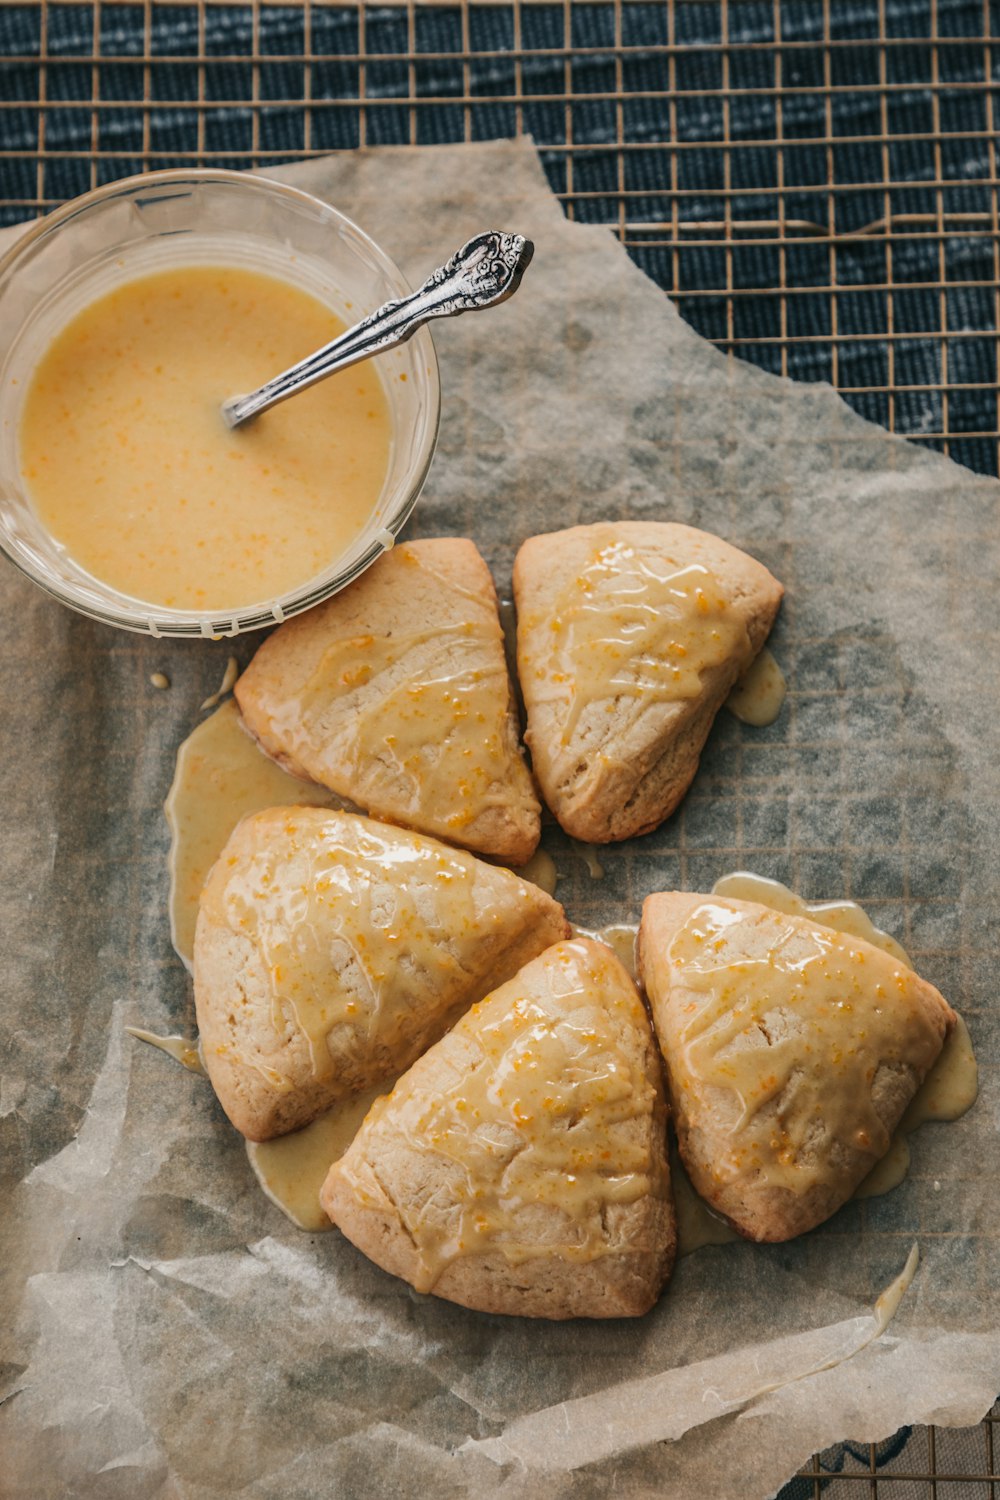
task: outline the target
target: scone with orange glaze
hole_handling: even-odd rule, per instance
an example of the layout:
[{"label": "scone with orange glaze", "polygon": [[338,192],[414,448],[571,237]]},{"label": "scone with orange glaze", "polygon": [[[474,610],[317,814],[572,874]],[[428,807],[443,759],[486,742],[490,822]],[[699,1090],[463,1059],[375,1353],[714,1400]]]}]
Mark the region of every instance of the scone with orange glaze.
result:
[{"label": "scone with orange glaze", "polygon": [[904,1110],[935,1061],[956,1018],[946,1000],[896,955],[861,938],[825,927],[809,916],[791,915],[751,902],[710,895],[671,892],[652,895],[645,901],[638,943],[639,963],[665,1065],[680,1154],[697,1191],[743,1235],[757,1241],[784,1241],[821,1223],[846,1201],[885,1152]]},{"label": "scone with orange glaze", "polygon": [[527,714],[526,738],[544,799],[568,834],[591,843],[616,841],[650,831],[671,813],[689,788],[716,712],[762,648],[777,613],[784,590],[764,566],[750,556],[709,533],[678,524],[623,521],[578,527],[528,539],[517,553],[513,589],[518,613],[518,672]]},{"label": "scone with orange glaze", "polygon": [[194,948],[194,989],[203,1056],[214,1089],[233,1125],[251,1140],[264,1140],[304,1126],[340,1098],[375,1086],[406,1068],[462,1011],[569,930],[561,905],[512,873],[425,837],[342,812],[310,807],[280,807],[248,816],[238,825],[209,876],[201,897]]},{"label": "scone with orange glaze", "polygon": [[628,973],[605,945],[577,939],[550,948],[470,1011],[398,1081],[390,1096],[377,1100],[346,1154],[332,1166],[320,1195],[325,1211],[346,1236],[378,1265],[424,1291],[477,1310],[551,1318],[640,1316],[654,1304],[673,1266],[676,1236],[666,1148],[666,1111],[658,1056],[645,1009]]},{"label": "scone with orange glaze", "polygon": [[515,865],[528,861],[540,839],[540,807],[519,745],[519,726],[492,577],[475,544],[462,538],[401,543],[336,596],[281,626],[259,649],[234,689],[246,724],[266,751],[296,773],[327,786],[371,814]]}]

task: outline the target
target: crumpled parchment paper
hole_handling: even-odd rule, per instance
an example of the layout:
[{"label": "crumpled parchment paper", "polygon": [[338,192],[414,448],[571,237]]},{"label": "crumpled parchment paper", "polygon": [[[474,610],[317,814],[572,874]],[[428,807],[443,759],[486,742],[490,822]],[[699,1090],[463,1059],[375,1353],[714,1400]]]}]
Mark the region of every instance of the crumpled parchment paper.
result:
[{"label": "crumpled parchment paper", "polygon": [[[72,616],[8,568],[2,569],[3,1079],[0,1089],[4,1402],[0,1409],[0,1488],[6,1500],[362,1496],[767,1497],[815,1450],[839,1438],[880,1439],[908,1421],[967,1424],[980,1418],[1000,1388],[997,1130],[1000,1037],[993,951],[998,905],[997,602],[1000,487],[859,420],[828,387],[795,385],[726,359],[695,335],[607,232],[566,222],[528,142],[339,155],[276,172],[331,201],[377,237],[415,282],[473,231],[495,226],[531,235],[537,255],[516,298],[499,310],[439,328],[444,416],[439,454],[409,535],[472,535],[506,593],[514,550],[528,533],[611,517],[675,519],[712,529],[766,561],[789,590],[772,644],[791,685],[783,716],[763,731],[721,715],[683,810],[653,836],[602,851],[603,881],[554,828],[545,832],[569,913],[584,925],[635,918],[644,893],[677,885],[698,890],[739,866],[783,879],[808,897],[858,898],[967,1017],[981,1063],[982,1097],[964,1121],[918,1132],[908,1182],[887,1198],[851,1204],[821,1230],[784,1246],[724,1244],[683,1260],[658,1308],[641,1321],[553,1325],[478,1315],[417,1294],[373,1267],[337,1234],[303,1235],[264,1199],[207,1083],[123,1034],[126,1023],[191,1032],[190,982],[170,949],[163,812],[174,752],[222,675],[232,644],[151,642]],[[890,1330],[844,1363],[810,1375],[823,1351],[848,1347],[916,1241],[922,1264]],[[774,1370],[802,1378],[744,1403]],[[148,683],[157,669],[171,677],[169,692]]]}]

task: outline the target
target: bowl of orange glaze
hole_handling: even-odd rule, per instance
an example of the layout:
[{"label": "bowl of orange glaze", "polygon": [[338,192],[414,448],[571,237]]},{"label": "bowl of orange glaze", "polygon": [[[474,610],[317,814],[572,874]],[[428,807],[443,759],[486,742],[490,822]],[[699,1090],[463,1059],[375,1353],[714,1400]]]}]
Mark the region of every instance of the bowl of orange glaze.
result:
[{"label": "bowl of orange glaze", "polygon": [[229,636],[273,624],[312,606],[347,584],[392,544],[416,503],[433,455],[439,416],[439,381],[433,346],[426,328],[397,348],[333,376],[236,430],[227,429],[219,410],[225,398],[252,390],[410,287],[387,255],[352,222],[324,203],[287,185],[246,174],[198,170],[159,172],[110,184],[64,206],[23,234],[0,266],[0,547],[23,572],[63,603],[107,624],[156,636]]}]

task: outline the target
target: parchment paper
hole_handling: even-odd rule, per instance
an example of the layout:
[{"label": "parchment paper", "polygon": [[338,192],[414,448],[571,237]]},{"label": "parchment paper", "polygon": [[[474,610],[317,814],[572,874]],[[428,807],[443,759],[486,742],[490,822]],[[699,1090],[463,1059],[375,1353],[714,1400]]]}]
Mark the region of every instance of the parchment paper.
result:
[{"label": "parchment paper", "polygon": [[[89,624],[3,568],[4,1045],[0,1135],[8,1192],[1,1230],[6,1304],[0,1489],[5,1497],[434,1497],[767,1496],[814,1450],[843,1437],[878,1440],[908,1421],[967,1424],[979,1418],[1000,1389],[996,1155],[1000,1039],[992,947],[1000,890],[997,850],[997,485],[866,425],[826,386],[797,386],[725,359],[690,330],[606,231],[566,223],[528,143],[461,148],[396,149],[322,159],[278,173],[330,199],[382,242],[415,281],[472,231],[493,225],[530,234],[537,256],[513,302],[439,330],[444,418],[440,451],[410,534],[474,536],[505,592],[516,546],[530,532],[611,517],[673,518],[715,530],[767,562],[789,590],[772,644],[792,689],[783,716],[767,731],[721,716],[684,810],[653,836],[602,852],[601,882],[554,829],[546,832],[569,913],[586,926],[635,916],[644,893],[676,885],[700,890],[734,866],[782,878],[808,897],[856,897],[967,1016],[981,1063],[982,1098],[963,1122],[919,1131],[909,1180],[888,1198],[850,1205],[821,1230],[782,1247],[724,1244],[683,1260],[658,1308],[641,1321],[557,1325],[481,1316],[417,1294],[376,1269],[336,1234],[304,1236],[264,1199],[206,1083],[123,1034],[125,1023],[191,1031],[189,981],[169,947],[163,813],[174,749],[221,678],[230,644],[151,642]],[[914,1240],[922,1263],[889,1333],[834,1369],[808,1375],[826,1352],[853,1348]],[[776,1371],[803,1378],[743,1404]],[[149,686],[153,670],[170,675],[169,692]]]}]

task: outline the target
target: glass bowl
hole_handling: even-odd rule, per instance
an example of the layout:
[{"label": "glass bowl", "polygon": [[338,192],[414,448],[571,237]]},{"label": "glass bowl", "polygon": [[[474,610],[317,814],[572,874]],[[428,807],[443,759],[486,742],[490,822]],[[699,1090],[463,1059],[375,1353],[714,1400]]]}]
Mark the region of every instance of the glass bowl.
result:
[{"label": "glass bowl", "polygon": [[392,544],[412,512],[430,466],[438,430],[440,394],[436,355],[426,327],[375,361],[388,402],[392,431],[388,470],[371,520],[347,551],[328,568],[289,593],[213,614],[154,605],[120,592],[87,573],[47,531],[35,514],[19,471],[18,443],[21,409],[33,369],[58,331],[88,303],[133,277],[187,265],[223,263],[273,274],[314,295],[350,325],[389,299],[407,295],[411,289],[389,257],[352,222],[319,199],[276,181],[242,173],[207,170],[170,170],[124,179],[77,198],[26,231],[0,264],[0,547],[21,571],[64,604],[106,624],[155,636],[218,638],[265,627],[314,606],[352,581]]}]

